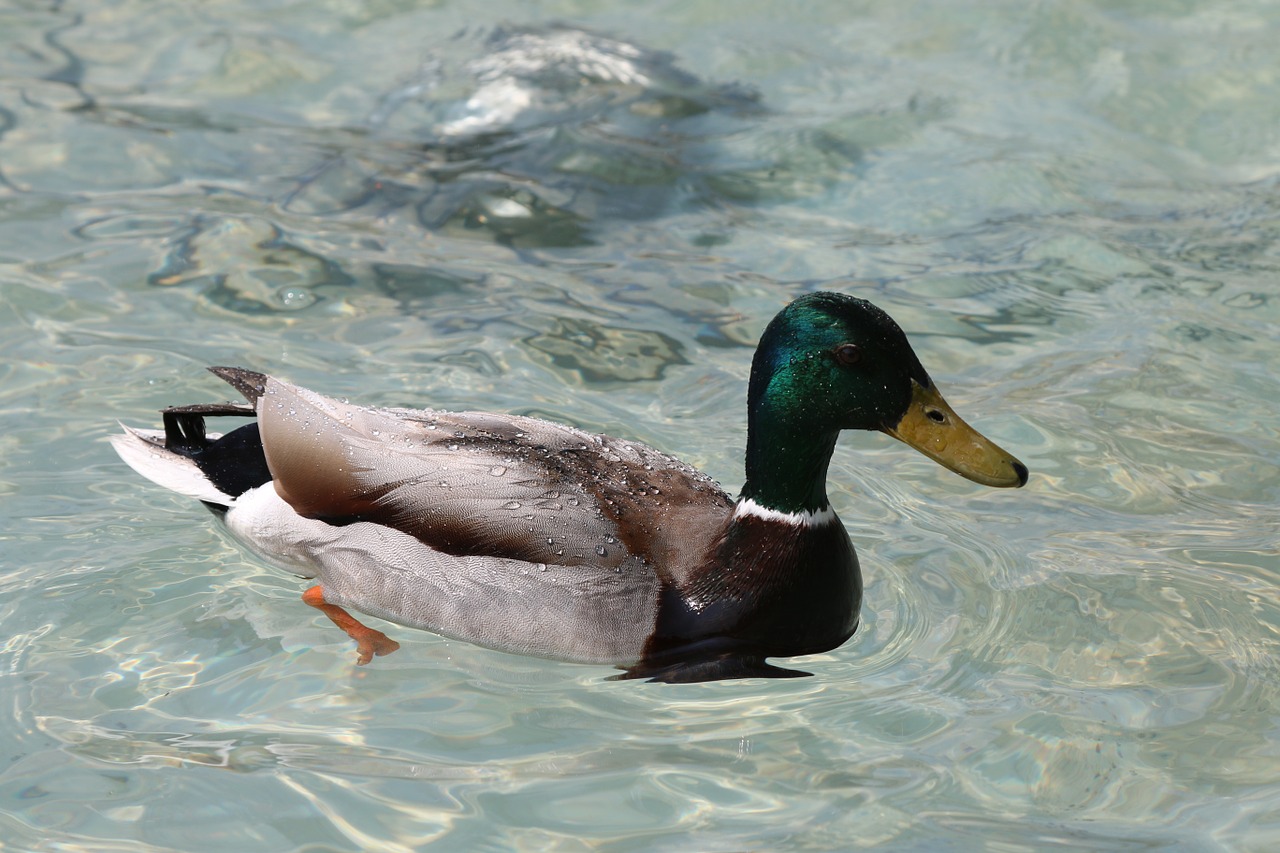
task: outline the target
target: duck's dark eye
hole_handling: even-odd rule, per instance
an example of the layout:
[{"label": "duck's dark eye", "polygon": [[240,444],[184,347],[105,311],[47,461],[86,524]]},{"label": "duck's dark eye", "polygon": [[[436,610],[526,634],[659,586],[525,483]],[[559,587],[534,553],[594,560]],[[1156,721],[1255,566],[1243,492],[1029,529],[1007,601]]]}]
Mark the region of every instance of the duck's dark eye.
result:
[{"label": "duck's dark eye", "polygon": [[855,344],[847,343],[837,347],[835,350],[836,359],[843,365],[849,366],[857,364],[862,360],[863,354],[862,348]]}]

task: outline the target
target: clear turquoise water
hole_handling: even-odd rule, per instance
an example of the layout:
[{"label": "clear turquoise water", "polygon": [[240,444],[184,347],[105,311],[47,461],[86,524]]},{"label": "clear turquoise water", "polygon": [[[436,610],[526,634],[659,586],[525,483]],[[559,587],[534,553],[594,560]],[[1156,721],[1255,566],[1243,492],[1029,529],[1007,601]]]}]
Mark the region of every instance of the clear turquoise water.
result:
[{"label": "clear turquoise water", "polygon": [[[486,4],[372,3],[11,3],[0,14],[0,848],[16,850],[807,849],[1274,849],[1280,845],[1280,394],[1276,352],[1280,313],[1280,100],[1275,99],[1280,18],[1271,2],[810,3],[782,14],[776,4],[715,2]],[[357,671],[346,639],[297,599],[303,585],[236,550],[201,509],[132,476],[103,441],[118,421],[150,426],[162,405],[224,398],[204,364],[238,363],[367,402],[530,411],[646,441],[701,465],[733,489],[740,483],[746,379],[754,337],[785,300],[817,286],[868,296],[896,315],[955,406],[1032,468],[1027,490],[983,491],[876,435],[846,436],[832,466],[832,496],[861,553],[868,585],[861,632],[839,650],[799,661],[815,678],[672,686],[607,681],[610,670],[513,657],[393,627],[403,651]],[[459,116],[493,23],[557,20],[670,53],[697,84],[645,57],[682,95],[626,109],[591,89],[565,96],[571,112],[519,130],[511,145],[445,144],[430,131]]]}]

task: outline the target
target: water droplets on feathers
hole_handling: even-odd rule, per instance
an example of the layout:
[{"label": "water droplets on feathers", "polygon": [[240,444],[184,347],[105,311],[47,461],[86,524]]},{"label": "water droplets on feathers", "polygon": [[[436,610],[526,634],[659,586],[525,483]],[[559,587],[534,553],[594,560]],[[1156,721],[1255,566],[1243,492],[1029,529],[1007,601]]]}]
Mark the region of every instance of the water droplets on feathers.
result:
[{"label": "water droplets on feathers", "polygon": [[[632,554],[619,542],[617,524],[640,524],[647,528],[656,521],[648,510],[662,514],[681,504],[685,492],[707,491],[712,478],[663,453],[637,442],[592,434],[578,428],[524,416],[489,413],[373,408],[351,409],[299,389],[294,400],[281,391],[284,402],[299,401],[298,412],[324,422],[326,413],[333,419],[324,425],[351,436],[350,442],[341,441],[344,459],[362,489],[391,488],[386,501],[428,539],[462,524],[475,531],[476,543],[526,543],[521,570],[533,574],[562,568],[561,581],[572,586],[587,565],[616,577],[648,562],[645,554]],[[389,451],[396,457],[394,467],[382,456]]]}]

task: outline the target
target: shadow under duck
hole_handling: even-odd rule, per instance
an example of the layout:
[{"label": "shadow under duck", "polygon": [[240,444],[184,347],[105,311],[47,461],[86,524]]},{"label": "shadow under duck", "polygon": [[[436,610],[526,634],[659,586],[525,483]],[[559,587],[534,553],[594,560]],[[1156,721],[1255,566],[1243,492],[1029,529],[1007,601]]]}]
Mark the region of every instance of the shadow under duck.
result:
[{"label": "shadow under duck", "polygon": [[[345,608],[495,649],[570,661],[617,665],[628,676],[675,682],[808,675],[768,664],[765,659],[823,652],[843,644],[857,629],[863,583],[854,549],[826,494],[827,468],[841,429],[879,430],[901,440],[958,474],[984,485],[1013,488],[1027,483],[1027,467],[964,423],[946,404],[897,324],[870,301],[819,291],[794,300],[767,325],[754,357],[749,387],[745,485],[736,501],[696,468],[643,444],[520,415],[357,407],[246,369],[211,367],[250,403],[177,406],[163,411],[164,431],[130,429],[111,440],[124,462],[155,483],[205,502],[235,535],[271,561],[318,583],[303,595],[357,641],[360,665],[399,647],[382,632],[359,623]],[[257,420],[222,436],[205,430],[207,416],[246,416]]]}]

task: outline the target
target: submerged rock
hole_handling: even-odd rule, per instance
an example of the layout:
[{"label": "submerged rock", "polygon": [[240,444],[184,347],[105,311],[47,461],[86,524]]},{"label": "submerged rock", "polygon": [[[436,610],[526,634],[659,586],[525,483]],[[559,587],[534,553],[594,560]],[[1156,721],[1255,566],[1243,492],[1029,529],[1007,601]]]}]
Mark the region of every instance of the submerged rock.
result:
[{"label": "submerged rock", "polygon": [[[432,49],[431,58],[400,86],[380,97],[359,126],[299,128],[253,151],[269,158],[252,171],[273,176],[298,174],[297,161],[314,153],[314,166],[300,178],[284,178],[288,191],[256,183],[235,189],[252,198],[259,188],[295,216],[269,220],[231,204],[203,211],[173,237],[163,262],[148,279],[154,286],[200,286],[214,305],[242,315],[308,310],[359,312],[350,302],[362,291],[395,300],[413,315],[429,304],[468,302],[468,310],[449,322],[478,325],[493,319],[461,295],[485,276],[476,266],[453,267],[437,260],[426,268],[386,250],[380,231],[367,220],[408,219],[431,233],[480,239],[517,248],[571,246],[610,241],[621,226],[705,207],[712,220],[733,206],[769,203],[818,194],[854,169],[862,156],[853,136],[824,115],[799,117],[765,109],[757,92],[743,85],[708,83],[680,68],[673,55],[562,25],[463,32]],[[659,376],[667,366],[684,362],[679,344],[665,336],[585,318],[583,326],[537,326],[529,344],[549,362],[590,379],[633,380]],[[348,231],[321,220],[346,220],[360,227]],[[270,158],[287,151],[288,168]],[[414,230],[387,228],[396,236]]]},{"label": "submerged rock", "polygon": [[[465,32],[439,48],[410,81],[384,97],[368,119],[367,133],[336,149],[332,157],[304,180],[285,202],[291,210],[321,214],[370,209],[376,216],[411,207],[423,226],[434,231],[473,231],[513,245],[553,246],[589,243],[594,226],[611,219],[642,219],[717,200],[752,201],[772,194],[785,198],[792,187],[813,188],[813,173],[787,181],[788,166],[770,145],[744,152],[732,140],[759,131],[765,113],[757,93],[746,86],[708,84],[678,67],[674,56],[580,29],[559,25],[533,28],[498,28],[481,35]],[[841,151],[839,169],[858,157],[857,151]]]}]

